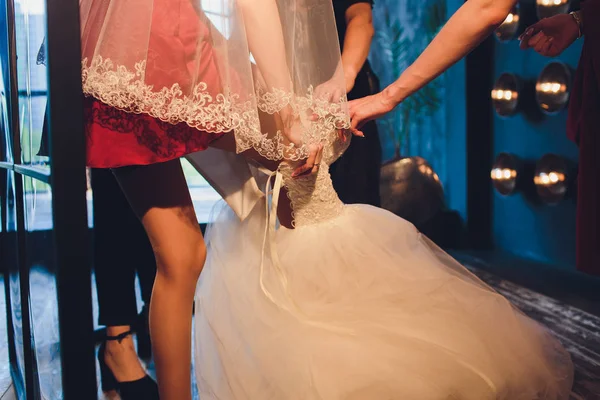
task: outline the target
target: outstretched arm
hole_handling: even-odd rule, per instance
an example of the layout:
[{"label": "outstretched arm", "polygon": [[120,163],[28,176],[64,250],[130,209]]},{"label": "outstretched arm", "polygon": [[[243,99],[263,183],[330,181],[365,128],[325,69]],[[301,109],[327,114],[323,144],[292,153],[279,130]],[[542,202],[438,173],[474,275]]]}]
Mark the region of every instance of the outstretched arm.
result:
[{"label": "outstretched arm", "polygon": [[518,0],[468,0],[452,16],[434,39],[413,64],[406,69],[397,80],[377,95],[371,96],[356,100],[350,103],[350,111],[352,119],[352,128],[355,129],[368,121],[379,117],[390,111],[406,98],[430,82],[459,60],[465,56],[496,29],[505,19]]}]

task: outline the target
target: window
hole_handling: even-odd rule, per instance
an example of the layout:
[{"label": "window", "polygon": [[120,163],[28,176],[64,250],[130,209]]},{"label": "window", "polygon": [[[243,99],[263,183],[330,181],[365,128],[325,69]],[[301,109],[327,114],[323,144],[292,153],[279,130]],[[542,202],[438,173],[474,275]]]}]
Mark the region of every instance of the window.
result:
[{"label": "window", "polygon": [[[199,222],[204,223],[209,222],[211,211],[216,202],[221,198],[218,194],[202,177],[187,160],[182,159],[182,165],[189,186],[192,199]],[[231,15],[231,10],[226,6],[222,0],[201,0],[201,5],[202,9],[207,16],[224,37],[228,38],[230,34],[230,30],[229,19]]]},{"label": "window", "polygon": [[[48,169],[49,158],[45,152],[42,135],[47,99],[47,73],[45,65],[38,60],[38,52],[43,48],[45,32],[45,12],[43,0],[16,0],[15,4],[18,54],[26,54],[28,57],[19,57],[18,64],[19,104],[19,113],[21,124],[22,163],[36,166],[42,169]],[[199,222],[207,224],[213,206],[221,198],[217,193],[187,161],[182,158],[182,164]],[[32,205],[32,229],[45,230],[51,226],[51,195],[44,183],[37,180],[29,180],[24,188],[28,203]],[[222,1],[209,1],[201,2],[207,15],[219,30],[225,35],[228,29],[227,14],[222,8]],[[92,225],[92,189],[88,187],[88,217],[90,228]]]}]

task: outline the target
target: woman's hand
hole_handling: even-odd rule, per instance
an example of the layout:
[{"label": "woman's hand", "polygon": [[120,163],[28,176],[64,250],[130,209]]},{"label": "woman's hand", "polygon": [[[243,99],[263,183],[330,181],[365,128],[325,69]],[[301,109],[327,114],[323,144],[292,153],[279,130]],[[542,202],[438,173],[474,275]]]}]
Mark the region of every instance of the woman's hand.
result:
[{"label": "woman's hand", "polygon": [[354,100],[349,103],[349,108],[351,120],[351,131],[354,135],[364,137],[364,133],[360,129],[369,121],[379,118],[394,109],[394,108],[398,103],[387,97],[383,91],[374,95],[369,96]]},{"label": "woman's hand", "polygon": [[521,42],[520,45],[521,49],[533,48],[538,53],[544,56],[551,57],[555,57],[559,55],[575,41],[579,36],[579,26],[573,17],[568,14],[561,14],[546,18],[529,27],[519,38]]},{"label": "woman's hand", "polygon": [[[305,128],[302,123],[299,117],[295,115],[291,107],[286,105],[279,113],[283,125],[282,130],[286,144],[293,144],[295,148],[299,148],[303,146],[303,133]],[[306,159],[300,161],[293,173],[291,177],[296,178],[318,172],[318,169],[322,160],[323,148],[323,144],[307,144],[308,154]],[[287,159],[293,159],[296,154],[294,153]],[[284,159],[286,158],[284,153]]]},{"label": "woman's hand", "polygon": [[302,164],[297,167],[292,174],[292,178],[296,178],[307,175],[313,174],[318,172],[322,160],[323,150],[323,145],[322,144],[318,145],[309,145],[309,155],[307,159],[302,162]]}]

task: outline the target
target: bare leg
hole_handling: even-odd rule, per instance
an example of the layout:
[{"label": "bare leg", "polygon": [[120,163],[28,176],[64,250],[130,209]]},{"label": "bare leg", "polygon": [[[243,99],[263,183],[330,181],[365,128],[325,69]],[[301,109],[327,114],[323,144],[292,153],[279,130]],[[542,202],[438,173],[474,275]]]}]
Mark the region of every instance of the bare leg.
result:
[{"label": "bare leg", "polygon": [[191,400],[191,327],[193,299],[197,282],[206,258],[206,247],[196,218],[191,199],[179,160],[145,166],[120,168],[113,170],[133,209],[140,218],[150,240],[157,262],[157,273],[150,306],[150,328],[161,400]]}]

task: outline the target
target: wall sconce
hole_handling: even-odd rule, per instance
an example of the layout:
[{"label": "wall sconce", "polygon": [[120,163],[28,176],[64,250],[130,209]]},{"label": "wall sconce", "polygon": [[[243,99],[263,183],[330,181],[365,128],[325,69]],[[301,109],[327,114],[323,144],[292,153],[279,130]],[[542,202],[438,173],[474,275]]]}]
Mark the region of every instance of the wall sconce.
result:
[{"label": "wall sconce", "polygon": [[537,162],[534,177],[534,182],[538,194],[544,203],[549,204],[556,204],[563,200],[567,192],[568,186],[568,167],[566,161],[560,156],[553,154],[546,154]]},{"label": "wall sconce", "polygon": [[494,188],[502,195],[507,196],[513,194],[517,188],[517,183],[520,173],[520,163],[516,156],[508,153],[499,153],[492,167],[491,173],[491,177]]},{"label": "wall sconce", "polygon": [[497,114],[504,117],[514,115],[517,111],[519,101],[519,97],[522,85],[518,76],[508,73],[503,73],[496,81],[491,92],[491,96],[494,107]]},{"label": "wall sconce", "polygon": [[536,0],[536,7],[537,15],[540,20],[546,18],[551,17],[558,14],[564,14],[569,12],[570,8],[571,0]]},{"label": "wall sconce", "polygon": [[518,3],[511,11],[508,15],[504,21],[495,31],[495,35],[496,39],[500,42],[506,42],[512,40],[516,37],[519,30],[521,18]]},{"label": "wall sconce", "polygon": [[535,89],[536,95],[536,100],[541,110],[548,115],[552,115],[558,113],[565,107],[568,102],[570,92],[571,80],[571,72],[568,66],[560,62],[551,62],[541,72],[537,80]]}]

